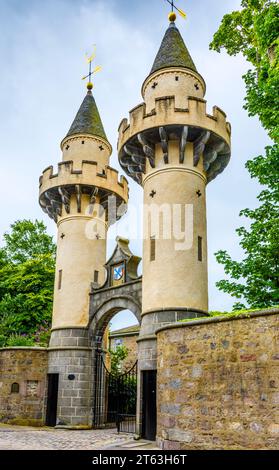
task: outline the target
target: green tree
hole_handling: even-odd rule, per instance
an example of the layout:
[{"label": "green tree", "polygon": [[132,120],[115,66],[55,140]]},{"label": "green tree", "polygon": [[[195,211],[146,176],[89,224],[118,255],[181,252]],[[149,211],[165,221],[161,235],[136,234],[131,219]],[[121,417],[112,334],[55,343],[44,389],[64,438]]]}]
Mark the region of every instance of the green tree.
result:
[{"label": "green tree", "polygon": [[0,250],[0,342],[2,346],[16,343],[29,345],[32,338],[34,343],[41,343],[41,338],[48,338],[45,330],[49,330],[51,321],[52,305],[55,265],[55,246],[50,236],[46,232],[46,228],[42,222],[36,221],[25,220],[15,222],[11,227],[11,232],[4,235],[5,246]]},{"label": "green tree", "polygon": [[235,55],[241,52],[252,66],[243,77],[246,85],[245,108],[250,116],[258,116],[263,126],[267,131],[274,144],[266,147],[265,154],[254,158],[245,164],[252,178],[256,178],[263,188],[258,197],[259,206],[254,209],[243,209],[240,214],[250,222],[250,228],[241,227],[237,230],[240,240],[240,244],[244,252],[244,257],[242,261],[234,261],[226,251],[219,251],[216,255],[217,262],[224,265],[225,272],[231,280],[222,280],[217,283],[218,288],[238,299],[233,309],[245,308],[244,300],[251,308],[260,308],[279,304],[279,144],[279,38],[279,6],[277,2],[262,0],[242,0],[241,5],[241,10],[225,15],[218,30],[215,34],[210,48],[220,52],[223,47],[229,55]]},{"label": "green tree", "polygon": [[3,250],[4,254],[4,258],[13,263],[22,263],[31,259],[44,255],[50,255],[55,256],[56,248],[51,236],[46,233],[46,227],[42,221],[35,220],[35,222],[28,220],[19,220],[11,225],[11,232],[6,232],[4,235],[5,246]]},{"label": "green tree", "polygon": [[126,372],[123,367],[123,363],[128,356],[129,352],[128,348],[124,345],[118,345],[115,350],[109,350],[111,363],[110,366],[110,371],[116,379],[121,386],[119,390],[120,396],[120,401],[122,401],[122,412],[125,414],[135,414],[136,410],[137,383],[136,378],[133,374],[129,375],[122,375]]},{"label": "green tree", "polygon": [[127,358],[128,354],[128,349],[123,345],[118,345],[115,350],[109,350],[111,362],[111,366],[110,370],[112,374],[116,376],[122,373],[122,367],[123,361]]}]

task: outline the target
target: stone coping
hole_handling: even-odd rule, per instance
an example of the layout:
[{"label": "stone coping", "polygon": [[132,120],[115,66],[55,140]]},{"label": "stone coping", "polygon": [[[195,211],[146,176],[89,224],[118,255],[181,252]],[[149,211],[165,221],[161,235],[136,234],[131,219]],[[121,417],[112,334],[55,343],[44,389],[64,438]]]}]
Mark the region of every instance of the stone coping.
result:
[{"label": "stone coping", "polygon": [[88,326],[59,326],[51,328],[51,332],[55,331],[66,330],[88,330]]},{"label": "stone coping", "polygon": [[14,346],[12,347],[8,347],[0,348],[0,351],[18,350],[22,350],[41,351],[46,351],[49,349],[46,347],[35,347],[29,346],[31,347],[25,346]]},{"label": "stone coping", "polygon": [[141,342],[146,341],[156,340],[156,334],[152,335],[148,335],[140,336],[136,341],[137,343]]},{"label": "stone coping", "polygon": [[194,320],[185,322],[181,321],[177,322],[174,324],[169,324],[162,327],[158,328],[155,333],[156,335],[161,332],[165,330],[173,329],[177,328],[186,327],[197,326],[206,324],[226,322],[230,321],[247,319],[251,319],[262,316],[274,315],[275,314],[279,315],[279,308],[272,308],[267,310],[252,311],[234,316],[230,316],[230,314],[226,315]]},{"label": "stone coping", "polygon": [[169,307],[165,307],[158,309],[154,309],[142,312],[141,316],[143,317],[144,316],[150,314],[165,312],[181,312],[196,313],[204,315],[204,316],[209,315],[206,311],[198,309],[187,307],[179,307],[175,308],[173,307],[167,308]]},{"label": "stone coping", "polygon": [[48,346],[47,351],[63,351],[67,350],[72,351],[91,351],[94,349],[90,347],[71,346],[52,346],[54,347],[49,347]]}]

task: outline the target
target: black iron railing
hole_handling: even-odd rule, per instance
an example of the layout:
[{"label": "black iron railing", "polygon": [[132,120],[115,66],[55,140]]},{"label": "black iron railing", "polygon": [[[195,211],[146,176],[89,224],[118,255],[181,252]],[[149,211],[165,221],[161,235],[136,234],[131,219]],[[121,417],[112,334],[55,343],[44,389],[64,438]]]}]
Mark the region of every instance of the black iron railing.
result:
[{"label": "black iron railing", "polygon": [[103,359],[103,352],[97,349],[95,360],[95,372],[93,421],[94,427],[98,428],[107,427],[117,427],[118,432],[135,432],[136,401],[137,393],[137,361],[130,370],[122,374],[113,374],[107,369]]},{"label": "black iron railing", "polygon": [[117,432],[120,433],[120,432],[136,434],[136,414],[121,414],[117,416]]}]

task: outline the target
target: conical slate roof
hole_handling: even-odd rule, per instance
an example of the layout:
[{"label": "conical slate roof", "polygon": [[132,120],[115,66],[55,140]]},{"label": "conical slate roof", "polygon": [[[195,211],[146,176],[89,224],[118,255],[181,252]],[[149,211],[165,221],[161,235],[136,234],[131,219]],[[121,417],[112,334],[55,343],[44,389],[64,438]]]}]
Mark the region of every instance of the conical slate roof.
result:
[{"label": "conical slate roof", "polygon": [[67,135],[67,137],[76,134],[89,134],[97,136],[107,140],[107,138],[104,129],[97,106],[94,98],[90,90],[88,92],[83,101],[75,118]]},{"label": "conical slate roof", "polygon": [[151,70],[151,74],[161,69],[169,67],[184,67],[192,70],[198,72],[188,50],[180,33],[174,22],[171,22],[167,30],[163,39],[158,53],[155,59],[153,66]]}]

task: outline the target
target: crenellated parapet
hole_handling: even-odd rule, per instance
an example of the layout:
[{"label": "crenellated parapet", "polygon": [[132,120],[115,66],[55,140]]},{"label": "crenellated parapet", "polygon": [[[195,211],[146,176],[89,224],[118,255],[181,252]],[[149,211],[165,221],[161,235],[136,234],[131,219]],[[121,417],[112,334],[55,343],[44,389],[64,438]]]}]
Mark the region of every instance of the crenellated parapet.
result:
[{"label": "crenellated parapet", "polygon": [[58,172],[54,174],[53,165],[45,169],[40,179],[40,187],[39,202],[43,210],[53,219],[57,222],[58,218],[62,215],[63,208],[67,214],[71,212],[71,201],[73,197],[76,201],[76,212],[82,213],[82,206],[81,201],[83,195],[86,195],[89,202],[93,203],[97,198],[99,203],[106,209],[108,205],[108,196],[115,196],[117,208],[124,203],[126,204],[128,200],[128,183],[125,177],[121,176],[119,180],[119,172],[108,166],[100,174],[98,171],[97,162],[87,161],[82,161],[81,170],[75,170],[73,161],[66,161],[58,164]]},{"label": "crenellated parapet", "polygon": [[127,174],[140,184],[146,168],[146,160],[154,168],[155,144],[161,144],[164,154],[165,163],[168,163],[168,141],[179,140],[180,148],[180,163],[183,163],[186,144],[189,142],[193,143],[194,150],[193,165],[197,166],[202,155],[204,168],[209,182],[225,169],[230,159],[231,127],[226,118],[226,114],[219,108],[215,106],[211,115],[207,113],[206,101],[196,97],[189,97],[187,108],[177,108],[174,95],[155,99],[155,108],[147,114],[145,102],[130,111],[129,121],[123,118],[119,128],[119,135],[118,148],[120,164]]}]

